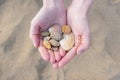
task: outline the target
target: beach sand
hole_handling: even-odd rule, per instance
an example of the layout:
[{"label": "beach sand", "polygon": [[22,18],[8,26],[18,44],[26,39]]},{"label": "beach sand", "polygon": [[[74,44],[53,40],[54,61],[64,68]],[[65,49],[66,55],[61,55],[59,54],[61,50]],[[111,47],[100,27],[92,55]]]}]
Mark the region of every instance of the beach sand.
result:
[{"label": "beach sand", "polygon": [[[77,56],[72,60],[67,65],[60,69],[54,69],[51,65],[50,63],[46,62],[41,58],[40,54],[36,48],[35,49],[29,37],[30,23],[32,19],[36,14],[38,12],[42,5],[42,0],[0,0],[0,80],[120,80],[120,27],[120,0],[95,0],[89,15],[89,20],[91,32],[91,41],[90,48],[86,51],[80,55]],[[66,0],[64,4],[69,5],[70,4],[70,0]]]}]

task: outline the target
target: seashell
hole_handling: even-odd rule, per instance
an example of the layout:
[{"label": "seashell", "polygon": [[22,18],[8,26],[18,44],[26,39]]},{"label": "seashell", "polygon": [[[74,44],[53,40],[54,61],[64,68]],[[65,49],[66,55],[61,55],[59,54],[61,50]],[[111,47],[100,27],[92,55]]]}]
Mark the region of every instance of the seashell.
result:
[{"label": "seashell", "polygon": [[41,31],[41,36],[45,37],[50,35],[49,31],[43,31],[42,33]]},{"label": "seashell", "polygon": [[43,38],[45,39],[44,40],[48,41],[52,38],[48,36]]},{"label": "seashell", "polygon": [[49,41],[45,40],[43,42],[44,47],[48,49],[51,49],[51,45]]},{"label": "seashell", "polygon": [[67,51],[71,49],[74,45],[75,41],[75,38],[73,33],[68,33],[70,34],[65,34],[64,33],[63,38],[64,39],[60,40],[60,44],[63,49]]},{"label": "seashell", "polygon": [[50,42],[52,46],[59,46],[60,45],[59,42],[53,39],[51,39]]},{"label": "seashell", "polygon": [[72,31],[70,26],[66,25],[63,25],[62,28],[62,32],[65,34],[67,34],[71,32]]},{"label": "seashell", "polygon": [[62,38],[62,34],[61,25],[57,24],[55,24],[50,27],[52,28],[49,28],[50,37],[56,40],[61,40]]}]

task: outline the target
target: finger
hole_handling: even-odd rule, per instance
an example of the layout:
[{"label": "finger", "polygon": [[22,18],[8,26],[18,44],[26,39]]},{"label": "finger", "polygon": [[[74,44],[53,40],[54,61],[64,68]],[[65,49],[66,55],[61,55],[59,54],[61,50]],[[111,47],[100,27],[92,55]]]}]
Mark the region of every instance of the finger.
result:
[{"label": "finger", "polygon": [[48,52],[50,56],[50,61],[51,63],[55,63],[55,56],[53,52],[54,51],[48,50]]},{"label": "finger", "polygon": [[40,43],[39,37],[40,29],[39,25],[36,23],[32,24],[34,23],[31,23],[30,36],[31,39],[35,47],[38,47]]},{"label": "finger", "polygon": [[73,47],[62,59],[58,64],[58,67],[62,67],[66,64],[76,55],[76,51],[77,47]]},{"label": "finger", "polygon": [[33,34],[35,35],[31,35],[31,37],[34,47],[36,47],[36,49],[39,45],[40,44],[39,35],[35,34],[37,35]]},{"label": "finger", "polygon": [[59,51],[61,56],[63,56],[61,57],[65,56],[65,52],[66,53],[64,49],[61,47],[60,46],[60,51]]},{"label": "finger", "polygon": [[77,49],[77,53],[78,55],[85,50],[88,49],[89,45],[89,36],[87,35],[82,35],[82,38],[81,43],[78,47]]},{"label": "finger", "polygon": [[82,41],[81,35],[75,35],[75,46],[78,47],[81,43],[81,39]]},{"label": "finger", "polygon": [[39,53],[40,51],[41,56],[45,61],[49,61],[50,57],[50,56],[46,48],[43,46],[42,41],[41,39],[40,42],[41,43],[39,47],[38,46]]},{"label": "finger", "polygon": [[59,51],[54,51],[55,57],[55,59],[58,61],[56,62],[60,61],[61,57]]}]

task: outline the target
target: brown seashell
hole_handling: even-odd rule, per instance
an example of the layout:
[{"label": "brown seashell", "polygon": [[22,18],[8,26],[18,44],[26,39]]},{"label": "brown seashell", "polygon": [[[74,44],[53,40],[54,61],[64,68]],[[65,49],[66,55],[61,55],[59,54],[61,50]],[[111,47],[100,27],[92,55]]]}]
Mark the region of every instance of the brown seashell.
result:
[{"label": "brown seashell", "polygon": [[67,51],[71,49],[74,45],[75,41],[74,40],[74,34],[72,33],[68,34],[64,34],[63,37],[63,38],[64,39],[60,40],[60,44],[63,49]]},{"label": "brown seashell", "polygon": [[67,34],[71,32],[72,31],[70,26],[66,25],[63,25],[62,28],[62,32],[65,34]]},{"label": "brown seashell", "polygon": [[41,36],[45,37],[50,35],[49,31],[43,31],[42,33],[41,31]]},{"label": "brown seashell", "polygon": [[43,42],[44,47],[48,49],[51,49],[51,45],[49,41],[45,40]]},{"label": "brown seashell", "polygon": [[50,42],[52,46],[59,46],[60,45],[59,42],[53,39],[51,39]]}]

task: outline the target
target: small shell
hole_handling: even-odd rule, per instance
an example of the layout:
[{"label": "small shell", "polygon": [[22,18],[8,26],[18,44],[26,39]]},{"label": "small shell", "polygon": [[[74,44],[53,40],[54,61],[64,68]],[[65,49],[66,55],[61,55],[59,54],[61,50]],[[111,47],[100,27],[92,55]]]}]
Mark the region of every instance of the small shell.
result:
[{"label": "small shell", "polygon": [[51,34],[47,31],[43,31],[42,33],[41,31],[41,36],[45,37],[50,35]]},{"label": "small shell", "polygon": [[52,38],[48,36],[43,38],[45,39],[44,40],[48,41]]},{"label": "small shell", "polygon": [[75,43],[74,38],[74,34],[72,33],[68,34],[64,34],[63,37],[63,38],[60,42],[61,47],[65,50],[67,51],[71,49],[74,45],[74,41]]},{"label": "small shell", "polygon": [[61,40],[62,38],[62,33],[61,26],[59,24],[55,24],[50,27],[52,28],[49,28],[50,37],[56,40]]},{"label": "small shell", "polygon": [[50,49],[51,49],[51,45],[49,41],[45,40],[44,39],[43,44],[45,47],[45,48]]},{"label": "small shell", "polygon": [[59,42],[53,39],[51,39],[50,42],[52,46],[59,46],[60,45]]},{"label": "small shell", "polygon": [[62,28],[62,32],[65,34],[67,34],[71,32],[71,27],[67,25],[63,25]]}]

